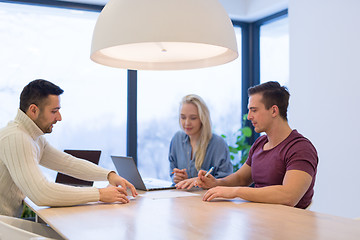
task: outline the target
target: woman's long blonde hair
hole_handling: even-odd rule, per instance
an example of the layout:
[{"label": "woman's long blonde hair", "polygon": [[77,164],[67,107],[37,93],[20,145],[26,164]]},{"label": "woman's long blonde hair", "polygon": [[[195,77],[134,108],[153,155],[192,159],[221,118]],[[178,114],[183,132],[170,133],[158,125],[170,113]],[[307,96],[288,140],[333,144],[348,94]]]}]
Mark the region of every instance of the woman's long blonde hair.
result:
[{"label": "woman's long blonde hair", "polygon": [[[208,144],[212,137],[211,124],[210,114],[208,108],[203,100],[200,96],[193,94],[189,94],[191,95],[186,95],[182,100],[180,106],[180,111],[181,113],[182,106],[186,103],[190,103],[194,104],[197,108],[199,116],[201,123],[200,133],[200,137],[196,145],[196,149],[193,149],[193,150],[195,154],[195,166],[198,171],[200,170],[203,163],[205,157]],[[179,119],[181,129],[182,128],[180,120],[180,116]]]}]

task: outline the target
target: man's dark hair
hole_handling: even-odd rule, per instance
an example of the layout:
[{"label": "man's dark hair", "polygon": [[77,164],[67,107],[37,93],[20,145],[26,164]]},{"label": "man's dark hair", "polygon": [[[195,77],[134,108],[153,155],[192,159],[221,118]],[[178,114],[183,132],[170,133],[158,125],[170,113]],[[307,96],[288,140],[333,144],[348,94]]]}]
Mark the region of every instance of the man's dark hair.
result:
[{"label": "man's dark hair", "polygon": [[25,86],[21,93],[20,98],[20,110],[22,110],[25,114],[31,104],[35,104],[36,105],[40,108],[44,103],[44,99],[45,99],[50,95],[55,95],[59,96],[60,95],[64,92],[61,88],[54,84],[46,80],[40,79],[36,79]]},{"label": "man's dark hair", "polygon": [[250,96],[259,93],[263,94],[262,95],[262,101],[264,104],[266,109],[270,109],[273,105],[277,105],[279,109],[280,115],[283,119],[287,120],[287,111],[289,100],[290,94],[288,90],[285,86],[281,86],[278,82],[272,81],[271,81],[252,87],[251,86],[248,90],[248,95]]}]

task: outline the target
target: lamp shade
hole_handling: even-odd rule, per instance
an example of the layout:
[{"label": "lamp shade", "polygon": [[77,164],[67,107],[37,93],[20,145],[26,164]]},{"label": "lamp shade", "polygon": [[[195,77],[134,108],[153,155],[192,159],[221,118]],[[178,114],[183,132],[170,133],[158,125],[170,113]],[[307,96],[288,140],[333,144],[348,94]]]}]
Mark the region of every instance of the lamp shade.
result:
[{"label": "lamp shade", "polygon": [[238,58],[237,44],[234,29],[226,11],[217,0],[110,0],[103,9],[98,18],[94,29],[91,48],[91,59],[97,63],[113,67],[137,70],[175,70],[201,68],[223,64]]}]

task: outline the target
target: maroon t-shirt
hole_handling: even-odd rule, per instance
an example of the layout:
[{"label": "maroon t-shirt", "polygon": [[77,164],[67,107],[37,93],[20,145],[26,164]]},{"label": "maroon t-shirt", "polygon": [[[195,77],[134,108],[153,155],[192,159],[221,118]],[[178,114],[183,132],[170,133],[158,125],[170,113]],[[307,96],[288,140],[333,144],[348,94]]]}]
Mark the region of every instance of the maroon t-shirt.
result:
[{"label": "maroon t-shirt", "polygon": [[268,141],[267,136],[265,135],[258,138],[250,149],[249,156],[246,162],[251,167],[252,177],[256,188],[257,187],[262,187],[274,185],[282,185],[286,171],[291,170],[300,170],[306,172],[312,176],[312,182],[308,190],[295,207],[302,208],[306,208],[311,202],[314,192],[313,188],[314,186],[316,176],[318,160],[316,149],[308,139],[304,137],[295,130],[294,129],[287,138],[275,147],[269,150],[264,151],[263,148]]}]

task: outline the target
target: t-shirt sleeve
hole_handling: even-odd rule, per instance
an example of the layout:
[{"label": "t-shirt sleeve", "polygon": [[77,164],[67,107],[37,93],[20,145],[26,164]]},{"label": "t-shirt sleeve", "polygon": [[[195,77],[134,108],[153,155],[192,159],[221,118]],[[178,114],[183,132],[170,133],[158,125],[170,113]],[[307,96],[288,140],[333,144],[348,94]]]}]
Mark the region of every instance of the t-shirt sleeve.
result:
[{"label": "t-shirt sleeve", "polygon": [[302,139],[300,140],[295,142],[291,148],[289,148],[289,151],[288,156],[286,159],[286,171],[291,170],[300,170],[306,172],[313,177],[315,175],[318,162],[318,159],[316,150],[314,146],[306,139]]}]

